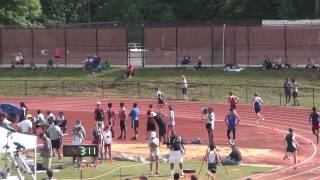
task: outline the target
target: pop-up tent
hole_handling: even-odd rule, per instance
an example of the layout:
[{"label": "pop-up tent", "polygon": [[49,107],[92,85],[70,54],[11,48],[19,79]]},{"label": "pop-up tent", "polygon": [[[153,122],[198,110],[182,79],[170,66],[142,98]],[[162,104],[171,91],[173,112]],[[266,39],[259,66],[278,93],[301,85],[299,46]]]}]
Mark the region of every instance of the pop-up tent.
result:
[{"label": "pop-up tent", "polygon": [[[0,127],[0,154],[6,156],[8,152],[13,152],[13,153],[17,151],[17,148],[22,148],[29,151],[34,151],[34,161],[33,159],[34,164],[32,176],[36,179],[36,158],[37,140],[37,136],[32,135],[28,135],[16,132],[11,128],[9,127],[5,127],[7,128]],[[8,148],[5,147],[8,146]]]}]

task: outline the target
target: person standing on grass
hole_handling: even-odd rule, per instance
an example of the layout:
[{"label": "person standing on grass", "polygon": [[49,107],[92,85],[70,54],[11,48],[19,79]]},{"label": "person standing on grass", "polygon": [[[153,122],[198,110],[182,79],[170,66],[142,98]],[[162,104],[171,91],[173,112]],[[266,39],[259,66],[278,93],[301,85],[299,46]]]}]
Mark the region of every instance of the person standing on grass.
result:
[{"label": "person standing on grass", "polygon": [[[74,131],[72,139],[72,145],[82,145],[84,141],[84,137],[85,138],[82,131],[82,127],[81,126],[77,126],[77,127]],[[74,168],[79,168],[81,166],[82,162],[82,157],[78,156],[79,157],[74,157],[74,162],[73,160],[74,165]]]},{"label": "person standing on grass", "polygon": [[162,137],[163,139],[163,143],[166,144],[166,124],[164,116],[162,113],[151,112],[150,116],[155,119],[153,120],[157,123],[159,130],[159,141],[161,142]]},{"label": "person standing on grass", "polygon": [[296,79],[292,79],[291,87],[292,91],[293,100],[294,102],[294,106],[298,106],[300,105],[298,99],[298,83],[294,80]]},{"label": "person standing on grass", "polygon": [[101,103],[102,102],[98,101],[96,103],[96,108],[94,112],[94,116],[96,123],[97,124],[101,124],[102,129],[104,126],[104,112],[102,108],[101,107]]},{"label": "person standing on grass", "polygon": [[160,152],[159,147],[160,143],[159,138],[156,137],[156,132],[154,131],[150,133],[150,137],[148,143],[148,145],[150,149],[150,175],[153,175],[152,167],[154,162],[155,164],[156,170],[156,174],[160,174],[159,169],[159,160]]},{"label": "person standing on grass", "polygon": [[256,122],[257,126],[259,124],[259,120],[264,120],[263,116],[261,114],[261,108],[264,102],[263,101],[261,97],[260,98],[256,92],[254,95],[252,106],[252,107],[254,110],[257,116],[257,120]]},{"label": "person standing on grass", "polygon": [[173,110],[172,105],[169,105],[169,123],[168,128],[167,139],[169,138],[169,134],[172,136],[175,132],[175,128],[174,130],[175,124],[175,114]]},{"label": "person standing on grass", "polygon": [[180,81],[182,92],[182,96],[183,94],[184,99],[188,99],[187,94],[187,90],[188,86],[186,78],[183,74],[181,77],[181,83]]},{"label": "person standing on grass", "polygon": [[52,152],[52,145],[50,140],[46,135],[45,133],[41,133],[39,136],[39,138],[43,140],[43,148],[41,154],[43,159],[42,164],[43,168],[46,170],[50,170],[51,168]]},{"label": "person standing on grass", "polygon": [[210,143],[209,146],[209,152],[207,152],[206,156],[206,160],[208,164],[208,170],[209,176],[210,176],[212,180],[215,180],[216,178],[217,166],[221,160],[219,158],[218,154],[216,150],[216,145],[214,143]]},{"label": "person standing on grass", "polygon": [[114,131],[115,118],[115,114],[113,110],[112,109],[112,103],[108,103],[108,107],[107,112],[108,118],[109,128],[112,134],[112,138],[114,139],[115,138]]},{"label": "person standing on grass", "polygon": [[[48,120],[49,127],[48,128],[46,131],[47,134],[51,141],[52,147],[54,150],[55,148],[57,155],[58,153],[58,158],[61,159],[60,150],[62,142],[62,132],[59,126],[54,124],[54,122],[53,117],[50,116]],[[53,152],[53,156],[55,156],[54,154]]]},{"label": "person standing on grass", "polygon": [[112,139],[112,132],[110,127],[106,126],[104,129],[103,133],[104,149],[105,160],[107,160],[107,153],[108,155],[109,163],[112,163],[111,149]]},{"label": "person standing on grass", "polygon": [[239,98],[236,96],[230,91],[229,93],[228,102],[230,104],[230,108],[234,109],[235,111],[236,107],[236,103],[237,105],[239,101]]},{"label": "person standing on grass", "polygon": [[312,125],[312,133],[316,136],[318,145],[319,143],[319,126],[320,116],[319,111],[318,113],[315,106],[314,108],[313,106],[312,111],[309,117],[309,120]]},{"label": "person standing on grass", "polygon": [[98,153],[97,157],[94,157],[94,162],[96,166],[98,162],[99,164],[98,159],[101,158],[102,160],[103,156],[102,152],[103,148],[103,145],[102,147],[103,141],[102,142],[103,138],[102,134],[103,136],[102,124],[98,123],[96,128],[93,129],[93,131],[92,136],[93,134],[92,144],[97,145],[98,147]]},{"label": "person standing on grass", "polygon": [[206,127],[208,134],[208,139],[209,143],[212,143],[213,141],[213,134],[215,122],[215,113],[214,115],[213,110],[210,106],[208,109],[207,120]]},{"label": "person standing on grass", "polygon": [[136,102],[135,104],[134,102],[133,107],[129,115],[131,116],[131,123],[132,127],[134,130],[134,137],[131,138],[131,140],[137,140],[138,136],[139,119],[139,113],[140,111],[138,107],[136,106],[138,106]]},{"label": "person standing on grass", "polygon": [[[227,126],[227,132],[228,142],[232,145],[234,145],[235,144],[236,130],[237,125],[240,123],[240,118],[238,116],[234,111],[234,109],[230,108],[230,112],[225,118],[225,122]],[[230,134],[232,131],[233,136],[232,141],[230,135]]]},{"label": "person standing on grass", "polygon": [[297,159],[297,149],[299,146],[299,145],[295,138],[295,134],[293,133],[293,129],[291,128],[288,129],[289,132],[286,137],[285,139],[286,149],[286,154],[283,159],[286,160],[290,160],[290,155],[293,155],[294,159],[294,169],[296,169]]},{"label": "person standing on grass", "polygon": [[120,123],[120,131],[121,133],[119,137],[117,138],[121,140],[123,140],[121,139],[126,140],[127,123],[127,119],[128,117],[127,112],[124,106],[124,104],[122,101],[120,104],[120,109],[118,114],[120,122],[119,125]]},{"label": "person standing on grass", "polygon": [[286,78],[286,80],[283,85],[284,89],[286,104],[287,107],[289,103],[291,98],[291,81],[290,83],[289,78]]},{"label": "person standing on grass", "polygon": [[180,171],[180,175],[182,176],[184,175],[183,170],[183,157],[185,153],[185,149],[182,140],[183,139],[175,134],[173,134],[170,138],[168,144],[169,149],[170,147],[169,160],[171,173],[170,174],[172,177],[174,174],[174,164],[177,162],[179,162]]},{"label": "person standing on grass", "polygon": [[151,118],[151,112],[153,111],[153,107],[150,103],[149,108],[147,112],[147,131],[146,140],[148,140],[150,135],[151,135],[151,132],[156,131],[156,127],[155,122],[153,118],[152,116]]}]

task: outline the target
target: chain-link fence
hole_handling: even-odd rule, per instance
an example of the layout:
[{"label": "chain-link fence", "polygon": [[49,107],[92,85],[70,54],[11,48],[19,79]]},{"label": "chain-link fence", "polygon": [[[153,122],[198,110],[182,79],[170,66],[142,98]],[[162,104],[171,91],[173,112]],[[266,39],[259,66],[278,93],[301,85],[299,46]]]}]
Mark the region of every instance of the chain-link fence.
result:
[{"label": "chain-link fence", "polygon": [[[98,81],[76,80],[0,80],[0,94],[3,96],[58,96],[81,97],[97,97],[120,98],[134,98],[155,99],[155,88],[161,89],[165,94],[165,99],[174,100],[184,99],[181,89],[181,84],[173,82],[132,81],[123,81],[119,82],[109,81]],[[261,96],[267,105],[286,105],[286,99],[283,87],[259,86],[231,85],[215,84],[188,83],[188,100],[195,101],[203,101],[217,103],[226,103],[229,91],[231,91],[240,98],[240,104],[250,104],[252,101],[254,93],[256,93]],[[299,88],[298,100],[301,106],[308,107],[320,105],[320,89],[314,88]],[[288,105],[293,105],[293,96],[291,99]]]}]

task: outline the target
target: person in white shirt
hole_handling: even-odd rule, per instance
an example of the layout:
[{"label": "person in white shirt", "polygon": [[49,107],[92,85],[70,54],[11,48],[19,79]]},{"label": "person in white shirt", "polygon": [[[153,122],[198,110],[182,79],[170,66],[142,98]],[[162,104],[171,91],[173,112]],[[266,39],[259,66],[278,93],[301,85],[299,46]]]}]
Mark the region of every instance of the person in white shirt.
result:
[{"label": "person in white shirt", "polygon": [[183,94],[184,99],[188,99],[187,94],[187,90],[188,86],[186,78],[183,74],[181,77],[181,83],[180,81],[182,92],[182,96]]},{"label": "person in white shirt", "polygon": [[160,109],[160,108],[166,104],[167,104],[164,99],[164,93],[163,92],[158,89],[160,88],[155,88],[156,92],[156,96],[159,106],[159,111]]},{"label": "person in white shirt", "polygon": [[40,127],[44,124],[46,123],[46,119],[44,115],[41,111],[42,110],[37,110],[37,117],[33,120],[35,120],[34,123],[35,124],[35,128],[39,128]]},{"label": "person in white shirt", "polygon": [[32,133],[32,121],[31,121],[33,117],[31,116],[33,115],[28,114],[27,116],[26,114],[26,119],[25,119],[17,124],[18,128],[19,128],[18,131],[19,132],[23,133],[24,134],[28,134]]},{"label": "person in white shirt", "polygon": [[215,119],[215,113],[214,115],[213,110],[210,106],[208,109],[207,121],[206,126],[206,128],[208,133],[208,137],[209,143],[212,143],[213,141],[213,134]]},{"label": "person in white shirt", "polygon": [[[81,127],[77,127],[75,130],[74,134],[73,135],[72,141],[72,145],[79,145],[83,144],[84,140],[84,138],[83,134],[82,129]],[[74,163],[74,167],[80,167],[82,162],[82,157],[75,157],[74,160],[75,160]]]},{"label": "person in white shirt", "polygon": [[56,117],[55,116],[51,111],[47,111],[47,115],[46,120],[49,121],[47,120],[51,117],[54,123],[56,121]]},{"label": "person in white shirt", "polygon": [[104,148],[105,152],[104,153],[106,161],[107,159],[107,155],[108,153],[109,163],[112,163],[111,149],[112,139],[112,133],[109,127],[108,128],[108,124],[107,123],[105,129],[104,127],[103,136]]},{"label": "person in white shirt", "polygon": [[292,93],[294,104],[294,106],[298,106],[300,105],[298,99],[298,83],[294,80],[296,79],[292,79],[291,87],[292,89]]},{"label": "person in white shirt", "polygon": [[[62,133],[60,127],[54,124],[54,122],[53,117],[49,117],[48,122],[49,126],[47,130],[46,131],[49,136],[48,137],[50,138],[53,150],[54,149],[56,149],[56,153],[58,154],[59,159],[61,159],[60,152],[60,150],[62,142]],[[54,157],[54,152],[53,155]]]},{"label": "person in white shirt", "polygon": [[17,54],[14,60],[15,60],[15,64],[17,65],[21,65],[24,66],[24,61],[23,54],[19,52],[18,54],[17,52]]},{"label": "person in white shirt", "polygon": [[159,147],[160,143],[159,138],[156,137],[156,132],[154,131],[153,130],[150,134],[150,139],[149,137],[148,145],[150,149],[150,175],[154,174],[153,173],[152,169],[153,163],[155,163],[156,169],[156,174],[160,174],[159,169],[159,158],[160,152]]},{"label": "person in white shirt", "polygon": [[215,178],[217,170],[217,166],[221,160],[220,159],[217,152],[216,151],[216,147],[214,143],[210,143],[209,146],[210,151],[206,153],[206,158],[208,165],[208,172],[212,180],[215,180]]},{"label": "person in white shirt", "polygon": [[175,114],[173,110],[172,105],[169,105],[169,119],[168,128],[167,139],[169,138],[169,134],[172,136],[175,132],[174,128],[175,126]]},{"label": "person in white shirt", "polygon": [[260,98],[256,92],[254,95],[253,103],[252,101],[252,107],[254,110],[257,116],[257,120],[256,122],[257,126],[259,123],[260,118],[262,120],[264,120],[263,116],[261,114],[261,108],[264,102],[261,97]]},{"label": "person in white shirt", "polygon": [[5,127],[12,124],[12,122],[10,122],[10,121],[6,119],[6,117],[4,113],[0,113],[0,127]]}]

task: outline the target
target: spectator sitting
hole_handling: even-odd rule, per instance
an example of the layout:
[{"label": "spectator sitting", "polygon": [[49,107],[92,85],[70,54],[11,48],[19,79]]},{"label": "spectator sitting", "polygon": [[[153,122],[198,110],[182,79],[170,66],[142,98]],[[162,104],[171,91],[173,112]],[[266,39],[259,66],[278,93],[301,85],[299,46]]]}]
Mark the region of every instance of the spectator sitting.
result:
[{"label": "spectator sitting", "polygon": [[265,58],[262,68],[263,70],[270,69],[272,68],[272,64],[270,59],[266,54]]},{"label": "spectator sitting", "polygon": [[15,58],[15,63],[16,65],[20,65],[24,66],[24,59],[22,53],[18,53],[16,57]]},{"label": "spectator sitting", "polygon": [[286,68],[290,68],[291,67],[291,63],[290,59],[286,56],[285,55],[284,62],[284,67]]},{"label": "spectator sitting", "polygon": [[190,64],[191,60],[190,56],[188,55],[184,56],[184,57],[181,62],[181,65],[186,65]]},{"label": "spectator sitting", "polygon": [[237,146],[233,145],[231,147],[232,151],[222,162],[223,165],[237,165],[241,163],[242,159],[241,153],[239,149],[235,147]]},{"label": "spectator sitting", "polygon": [[282,67],[282,60],[279,56],[276,56],[275,60],[274,58],[274,68],[277,69],[281,69]]},{"label": "spectator sitting", "polygon": [[103,66],[103,70],[106,71],[107,71],[111,70],[111,66],[108,61],[105,61]]},{"label": "spectator sitting", "polygon": [[198,60],[196,65],[194,65],[194,69],[198,69],[196,70],[202,69],[203,65],[202,57],[200,56],[199,55]]},{"label": "spectator sitting", "polygon": [[31,60],[30,67],[30,68],[33,72],[34,71],[38,70],[38,68],[33,60],[32,62]]},{"label": "spectator sitting", "polygon": [[49,57],[47,63],[47,70],[52,70],[54,66],[54,61],[52,57]]},{"label": "spectator sitting", "polygon": [[132,78],[130,77],[134,76],[134,73],[135,69],[133,65],[131,64],[130,64],[127,69],[127,72],[126,73],[127,77]]},{"label": "spectator sitting", "polygon": [[317,66],[314,61],[313,59],[309,58],[308,59],[308,63],[307,61],[306,69],[316,69],[317,67]]}]

